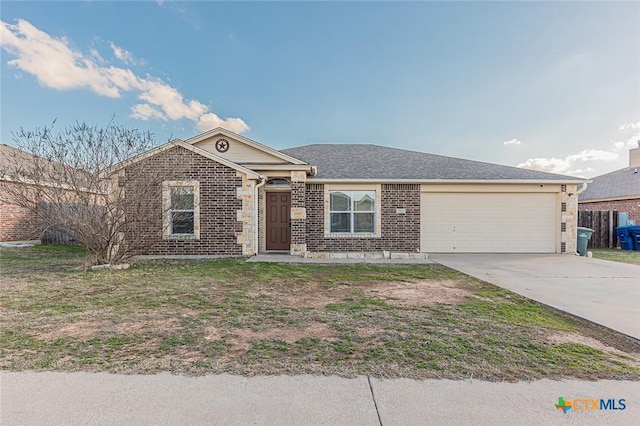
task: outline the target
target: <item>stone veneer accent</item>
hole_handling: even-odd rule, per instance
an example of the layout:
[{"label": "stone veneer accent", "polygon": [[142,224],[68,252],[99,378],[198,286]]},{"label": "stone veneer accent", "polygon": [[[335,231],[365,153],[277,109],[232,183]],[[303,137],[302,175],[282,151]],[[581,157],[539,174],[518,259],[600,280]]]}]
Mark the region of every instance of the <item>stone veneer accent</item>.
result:
[{"label": "stone veneer accent", "polygon": [[[345,238],[335,237],[325,237],[324,232],[325,215],[324,184],[306,184],[306,240],[307,250],[314,252],[362,252],[383,251],[413,253],[419,251],[420,245],[420,184],[381,184],[381,237],[349,237]],[[406,209],[406,213],[400,214],[396,212],[397,207]]]},{"label": "stone veneer accent", "polygon": [[561,223],[566,223],[566,231],[561,233],[561,248],[564,247],[565,253],[572,254],[576,253],[577,226],[578,199],[577,192],[577,185],[573,184],[574,185],[566,185],[565,190],[561,192],[561,203],[566,205],[566,211],[561,211]]},{"label": "stone veneer accent", "polygon": [[256,181],[248,179],[243,173],[236,172],[237,176],[242,178],[242,187],[237,188],[237,196],[242,202],[242,209],[237,212],[237,220],[242,223],[242,233],[237,236],[237,243],[242,245],[242,254],[250,256],[256,254],[257,250],[255,246],[256,242],[256,235],[257,227],[255,223],[256,215],[254,200]]},{"label": "stone veneer accent", "polygon": [[306,187],[305,183],[307,174],[303,171],[291,171],[291,238],[290,255],[304,255],[307,251],[306,237],[305,235],[307,223],[306,204]]},{"label": "stone veneer accent", "polygon": [[[123,181],[125,187],[135,185],[138,179],[158,179],[153,191],[149,191],[147,206],[154,212],[152,220],[140,226],[136,233],[149,248],[142,254],[155,255],[233,255],[253,254],[253,234],[249,235],[248,229],[253,227],[253,183],[244,179],[233,169],[180,147],[176,147],[160,153],[133,165],[126,169]],[[197,180],[200,184],[200,239],[163,239],[163,229],[162,182],[166,180]]]}]

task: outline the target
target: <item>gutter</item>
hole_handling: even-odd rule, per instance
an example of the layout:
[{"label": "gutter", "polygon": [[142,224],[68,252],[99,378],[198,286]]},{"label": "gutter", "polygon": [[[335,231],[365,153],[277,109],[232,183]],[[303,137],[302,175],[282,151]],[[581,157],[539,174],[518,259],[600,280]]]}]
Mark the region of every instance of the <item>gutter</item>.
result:
[{"label": "gutter", "polygon": [[259,196],[259,188],[265,185],[267,181],[267,177],[263,175],[259,175],[261,180],[254,188],[255,191],[254,196],[254,222],[255,226],[254,239],[254,256],[258,254],[259,249],[258,244],[259,246],[259,213],[258,208],[259,210],[259,204],[258,200]]},{"label": "gutter", "polygon": [[387,179],[383,178],[379,179],[369,179],[347,178],[334,179],[324,178],[308,178],[306,183],[388,183],[435,184],[471,184],[469,183],[495,184],[582,184],[586,183],[584,179],[555,180],[551,179],[494,179],[496,180],[488,179]]}]

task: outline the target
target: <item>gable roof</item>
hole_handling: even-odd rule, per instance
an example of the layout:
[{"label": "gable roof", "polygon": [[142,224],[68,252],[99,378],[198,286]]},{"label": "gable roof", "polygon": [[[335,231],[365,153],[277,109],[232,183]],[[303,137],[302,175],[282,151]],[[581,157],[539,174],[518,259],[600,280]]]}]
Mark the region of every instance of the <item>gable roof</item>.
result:
[{"label": "gable roof", "polygon": [[239,165],[227,159],[216,155],[209,151],[199,148],[179,139],[177,139],[166,143],[120,163],[108,171],[109,176],[110,175],[124,168],[132,165],[162,152],[166,151],[175,147],[181,147],[219,163],[227,166],[246,175],[250,179],[257,179],[261,176],[254,171]]},{"label": "gable roof", "polygon": [[4,177],[7,168],[24,167],[30,167],[32,160],[32,155],[17,148],[4,144],[0,144],[0,178]]},{"label": "gable roof", "polygon": [[183,141],[188,144],[193,145],[217,135],[222,135],[236,140],[244,144],[292,164],[303,165],[307,164],[305,162],[284,153],[240,135],[223,128],[218,127]]},{"label": "gable roof", "polygon": [[[0,180],[23,184],[51,187],[74,190],[80,189],[84,192],[89,192],[97,193],[101,191],[91,188],[92,180],[89,172],[52,159],[34,154],[6,144],[0,144]],[[70,180],[74,184],[68,184]]]},{"label": "gable roof", "polygon": [[622,198],[640,198],[640,170],[637,168],[625,168],[593,178],[593,182],[589,184],[586,190],[578,196],[580,202],[585,201]]},{"label": "gable roof", "polygon": [[500,180],[511,181],[555,181],[563,183],[582,183],[586,181],[573,177],[495,164],[400,149],[367,144],[315,144],[282,150],[282,152],[301,159],[317,167],[317,174],[314,179],[397,180],[434,181],[446,180],[469,181]]}]

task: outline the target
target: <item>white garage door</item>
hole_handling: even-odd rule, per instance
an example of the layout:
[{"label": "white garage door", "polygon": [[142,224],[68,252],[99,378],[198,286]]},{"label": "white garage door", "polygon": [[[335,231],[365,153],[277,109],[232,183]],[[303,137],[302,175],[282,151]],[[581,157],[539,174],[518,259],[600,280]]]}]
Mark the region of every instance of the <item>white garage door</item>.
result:
[{"label": "white garage door", "polygon": [[421,251],[426,252],[451,252],[530,253],[552,253],[556,251],[557,220],[557,195],[550,193],[421,193]]}]

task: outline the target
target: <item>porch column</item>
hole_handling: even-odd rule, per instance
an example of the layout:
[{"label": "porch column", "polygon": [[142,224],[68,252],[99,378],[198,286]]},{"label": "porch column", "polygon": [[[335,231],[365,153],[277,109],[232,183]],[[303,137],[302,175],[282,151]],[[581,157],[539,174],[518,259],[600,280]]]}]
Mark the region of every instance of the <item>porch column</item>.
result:
[{"label": "porch column", "polygon": [[305,196],[306,172],[302,171],[291,171],[291,239],[290,254],[302,256],[306,253],[306,219]]}]

